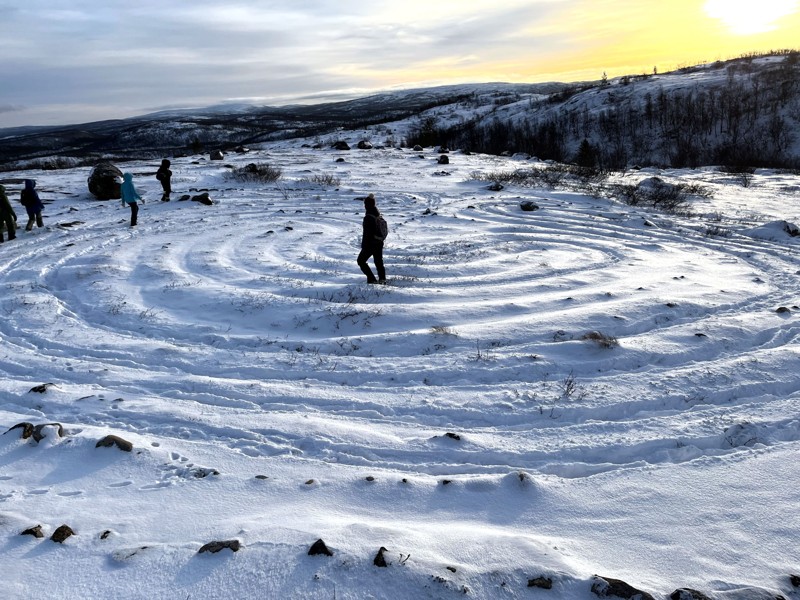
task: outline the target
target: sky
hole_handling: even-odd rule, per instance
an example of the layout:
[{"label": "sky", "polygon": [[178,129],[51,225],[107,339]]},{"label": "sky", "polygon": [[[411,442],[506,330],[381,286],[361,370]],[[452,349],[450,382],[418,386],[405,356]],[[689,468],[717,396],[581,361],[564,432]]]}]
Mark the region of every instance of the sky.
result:
[{"label": "sky", "polygon": [[199,107],[230,102],[252,102],[271,105],[341,100],[386,90],[470,82],[527,82],[588,80],[660,70],[736,57],[744,53],[796,47],[800,25],[800,0],[671,0],[469,0],[369,0],[260,0],[224,2],[209,0],[140,0],[136,2],[109,0],[0,0],[0,81],[0,127],[67,124],[133,116],[168,108]]}]

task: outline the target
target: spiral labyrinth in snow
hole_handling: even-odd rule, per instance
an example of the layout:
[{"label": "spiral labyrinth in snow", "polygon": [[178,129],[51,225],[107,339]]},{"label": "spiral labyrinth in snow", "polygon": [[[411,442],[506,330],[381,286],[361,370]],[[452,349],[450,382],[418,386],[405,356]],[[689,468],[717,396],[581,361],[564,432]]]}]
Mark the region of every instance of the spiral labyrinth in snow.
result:
[{"label": "spiral labyrinth in snow", "polygon": [[[491,192],[470,173],[520,167],[505,158],[455,155],[447,176],[436,170],[435,161],[396,151],[353,154],[346,163],[333,163],[330,153],[279,146],[257,158],[282,166],[284,181],[261,185],[238,183],[228,177],[229,167],[175,160],[175,194],[208,188],[215,206],[186,202],[160,203],[148,163],[133,165],[135,181],[149,198],[135,229],[127,226],[127,213],[115,203],[96,202],[83,195],[81,170],[36,174],[48,204],[48,226],[1,247],[2,375],[18,391],[44,379],[55,381],[64,396],[47,410],[66,422],[116,423],[120,406],[87,414],[63,398],[95,395],[124,398],[128,422],[157,429],[144,413],[164,412],[163,436],[209,431],[192,423],[202,417],[217,426],[219,439],[249,455],[290,453],[315,459],[434,473],[504,472],[511,466],[576,477],[641,461],[688,460],[732,447],[728,427],[749,421],[756,404],[764,430],[756,434],[764,444],[798,439],[797,426],[770,417],[798,401],[796,319],[774,309],[796,305],[797,262],[786,242],[737,234],[723,239],[703,234],[702,217],[653,214],[575,192],[523,189]],[[357,197],[372,191],[392,228],[384,251],[390,285],[368,286],[357,266],[363,208]],[[428,452],[446,430],[459,430],[469,442],[437,462]],[[333,173],[342,180],[339,188],[321,188],[306,182],[308,173]],[[341,419],[363,423],[358,444],[352,439],[355,429],[336,426]],[[522,200],[534,200],[539,210],[522,211]]]}]

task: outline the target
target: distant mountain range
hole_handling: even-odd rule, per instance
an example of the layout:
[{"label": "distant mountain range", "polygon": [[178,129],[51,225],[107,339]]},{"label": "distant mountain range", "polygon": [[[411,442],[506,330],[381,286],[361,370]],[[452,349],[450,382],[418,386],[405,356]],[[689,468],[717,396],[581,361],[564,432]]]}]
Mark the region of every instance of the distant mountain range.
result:
[{"label": "distant mountain range", "polygon": [[225,104],[200,109],[164,111],[132,118],[65,126],[0,129],[0,168],[12,168],[50,158],[49,164],[57,166],[56,156],[68,166],[107,155],[122,159],[149,155],[166,156],[236,147],[287,138],[317,138],[321,143],[357,131],[392,131],[391,144],[443,145],[491,153],[526,152],[544,159],[589,161],[598,166],[617,168],[635,163],[674,166],[733,163],[800,168],[800,61],[797,51],[784,51],[686,68],[666,74],[651,73],[583,83],[508,84],[496,83],[457,85],[382,93],[348,101],[278,107]]}]

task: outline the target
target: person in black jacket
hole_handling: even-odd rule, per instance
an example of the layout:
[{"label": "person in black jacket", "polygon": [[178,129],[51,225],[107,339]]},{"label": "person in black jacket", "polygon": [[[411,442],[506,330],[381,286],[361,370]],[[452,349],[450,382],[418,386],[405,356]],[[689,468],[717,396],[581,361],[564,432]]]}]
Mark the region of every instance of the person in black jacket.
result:
[{"label": "person in black jacket", "polygon": [[[363,229],[361,247],[361,251],[357,258],[357,262],[361,270],[367,277],[367,282],[371,284],[379,283],[386,284],[386,275],[382,256],[384,243],[383,238],[379,235],[378,220],[380,213],[377,208],[374,194],[370,193],[364,200],[365,214],[363,221]],[[367,261],[372,256],[378,275],[377,280]]]},{"label": "person in black jacket", "polygon": [[36,184],[35,180],[24,179],[24,189],[21,190],[20,199],[21,204],[25,207],[29,218],[25,230],[31,232],[34,222],[39,228],[43,227],[42,211],[44,206],[35,188]]},{"label": "person in black jacket", "polygon": [[15,239],[16,235],[16,221],[17,217],[15,212],[8,199],[4,186],[0,184],[0,243],[3,243],[2,225],[5,224],[8,232],[8,237],[9,241]]},{"label": "person in black jacket", "polygon": [[156,173],[156,177],[162,185],[163,193],[161,200],[164,201],[169,201],[171,192],[171,180],[172,172],[170,169],[171,162],[167,159],[163,159],[161,165]]}]

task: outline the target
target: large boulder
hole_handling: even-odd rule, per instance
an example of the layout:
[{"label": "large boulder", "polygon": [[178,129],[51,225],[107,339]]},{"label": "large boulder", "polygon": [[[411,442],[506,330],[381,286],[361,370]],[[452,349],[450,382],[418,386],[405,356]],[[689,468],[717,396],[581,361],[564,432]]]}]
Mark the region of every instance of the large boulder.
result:
[{"label": "large boulder", "polygon": [[93,168],[88,178],[88,186],[89,192],[99,200],[121,199],[121,185],[123,174],[116,166],[109,162],[101,162]]}]

